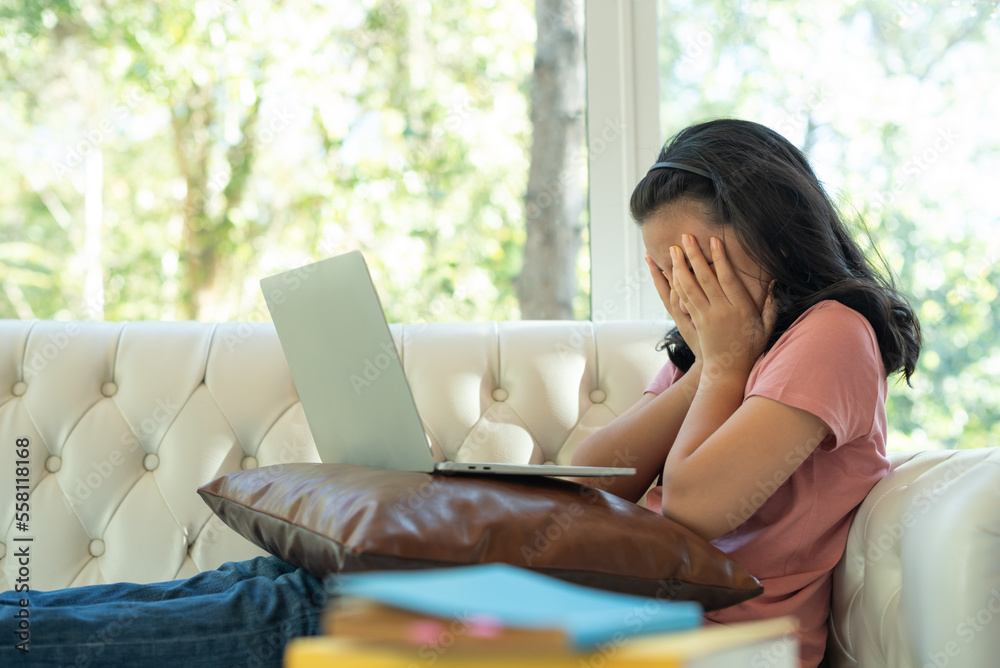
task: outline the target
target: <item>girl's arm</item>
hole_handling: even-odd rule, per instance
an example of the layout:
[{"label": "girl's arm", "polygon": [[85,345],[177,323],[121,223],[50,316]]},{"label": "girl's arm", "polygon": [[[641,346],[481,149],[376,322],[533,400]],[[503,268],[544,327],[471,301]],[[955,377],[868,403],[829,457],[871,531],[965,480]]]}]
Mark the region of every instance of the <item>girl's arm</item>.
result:
[{"label": "girl's arm", "polygon": [[647,392],[632,406],[610,423],[587,437],[574,452],[571,461],[572,465],[605,466],[629,466],[638,469],[635,476],[609,476],[597,478],[570,478],[577,482],[602,489],[633,502],[639,500],[662,470],[670,448],[695,397],[700,375],[700,364],[696,363],[690,370],[659,395]]},{"label": "girl's arm", "polygon": [[708,540],[724,535],[746,521],[791,475],[831,430],[821,419],[811,413],[764,397],[754,396],[742,402],[742,386],[747,381],[744,377],[733,382],[724,381],[703,383],[664,466],[662,513]]},{"label": "girl's arm", "polygon": [[762,397],[743,398],[748,377],[774,322],[773,301],[758,309],[731,268],[720,241],[712,238],[712,255],[718,275],[714,275],[696,242],[685,235],[685,253],[692,267],[688,271],[678,248],[672,248],[674,285],[688,306],[697,327],[704,360],[699,387],[664,465],[663,513],[709,540],[718,537],[741,525],[779,487],[830,432],[829,426],[815,414]]}]

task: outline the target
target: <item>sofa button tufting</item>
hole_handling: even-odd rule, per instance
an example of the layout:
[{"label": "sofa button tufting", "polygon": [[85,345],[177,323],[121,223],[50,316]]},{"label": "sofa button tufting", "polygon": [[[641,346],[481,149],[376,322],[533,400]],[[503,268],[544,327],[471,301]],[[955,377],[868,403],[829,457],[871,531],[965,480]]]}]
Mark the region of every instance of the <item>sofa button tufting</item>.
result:
[{"label": "sofa button tufting", "polygon": [[144,456],[143,463],[144,468],[148,471],[152,471],[156,469],[159,464],[159,459],[157,454],[150,453]]},{"label": "sofa button tufting", "polygon": [[90,554],[94,557],[98,557],[104,554],[105,550],[105,545],[103,540],[99,539],[94,539],[90,542],[89,549]]},{"label": "sofa button tufting", "polygon": [[606,400],[606,396],[605,392],[599,389],[596,389],[591,392],[589,396],[591,401],[596,404],[602,403]]},{"label": "sofa button tufting", "polygon": [[501,388],[495,388],[492,393],[492,397],[495,401],[499,402],[503,402],[507,400],[509,395],[505,389]]},{"label": "sofa button tufting", "polygon": [[259,464],[257,458],[253,456],[245,456],[241,462],[241,469],[246,470],[257,468]]},{"label": "sofa button tufting", "polygon": [[14,396],[21,396],[25,393],[27,388],[27,384],[23,381],[17,381],[12,385],[11,391]]},{"label": "sofa button tufting", "polygon": [[113,381],[108,381],[103,384],[101,388],[101,393],[106,397],[110,397],[114,396],[117,392],[117,386]]},{"label": "sofa button tufting", "polygon": [[53,473],[58,472],[61,468],[61,458],[55,455],[51,455],[46,459],[45,463],[45,467],[48,472]]}]

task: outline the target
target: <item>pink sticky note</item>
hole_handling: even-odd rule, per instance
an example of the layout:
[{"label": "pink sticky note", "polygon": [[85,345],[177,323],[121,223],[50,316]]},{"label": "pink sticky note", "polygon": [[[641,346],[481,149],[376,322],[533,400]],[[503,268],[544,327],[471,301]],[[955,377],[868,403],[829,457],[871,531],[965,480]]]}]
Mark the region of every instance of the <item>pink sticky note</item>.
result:
[{"label": "pink sticky note", "polygon": [[503,632],[503,626],[496,618],[485,615],[479,615],[467,618],[468,628],[468,634],[470,637],[487,638],[496,638]]},{"label": "pink sticky note", "polygon": [[446,628],[440,623],[432,620],[421,620],[408,623],[405,631],[407,640],[413,643],[432,646],[436,646],[440,645]]}]

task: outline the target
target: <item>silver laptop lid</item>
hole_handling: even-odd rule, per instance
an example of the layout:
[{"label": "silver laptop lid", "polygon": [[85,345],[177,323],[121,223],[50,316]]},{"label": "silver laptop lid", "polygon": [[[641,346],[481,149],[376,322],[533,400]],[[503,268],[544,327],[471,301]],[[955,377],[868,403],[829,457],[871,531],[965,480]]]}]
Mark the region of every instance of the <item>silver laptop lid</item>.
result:
[{"label": "silver laptop lid", "polygon": [[431,472],[435,466],[414,401],[365,261],[359,251],[353,251],[260,280],[262,289],[322,462],[345,463],[390,469]]}]

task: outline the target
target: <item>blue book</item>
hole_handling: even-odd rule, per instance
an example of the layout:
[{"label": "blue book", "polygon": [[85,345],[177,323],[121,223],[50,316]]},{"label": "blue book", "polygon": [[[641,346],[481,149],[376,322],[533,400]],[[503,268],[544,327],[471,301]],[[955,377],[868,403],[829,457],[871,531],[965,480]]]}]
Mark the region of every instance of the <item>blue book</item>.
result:
[{"label": "blue book", "polygon": [[676,601],[622,594],[581,586],[514,566],[498,563],[417,571],[385,571],[337,576],[337,595],[358,597],[415,613],[450,619],[485,619],[507,627],[527,629],[560,629],[568,638],[574,649],[587,650],[609,642],[620,642],[626,637],[696,628],[701,625],[702,607],[696,602]]}]

